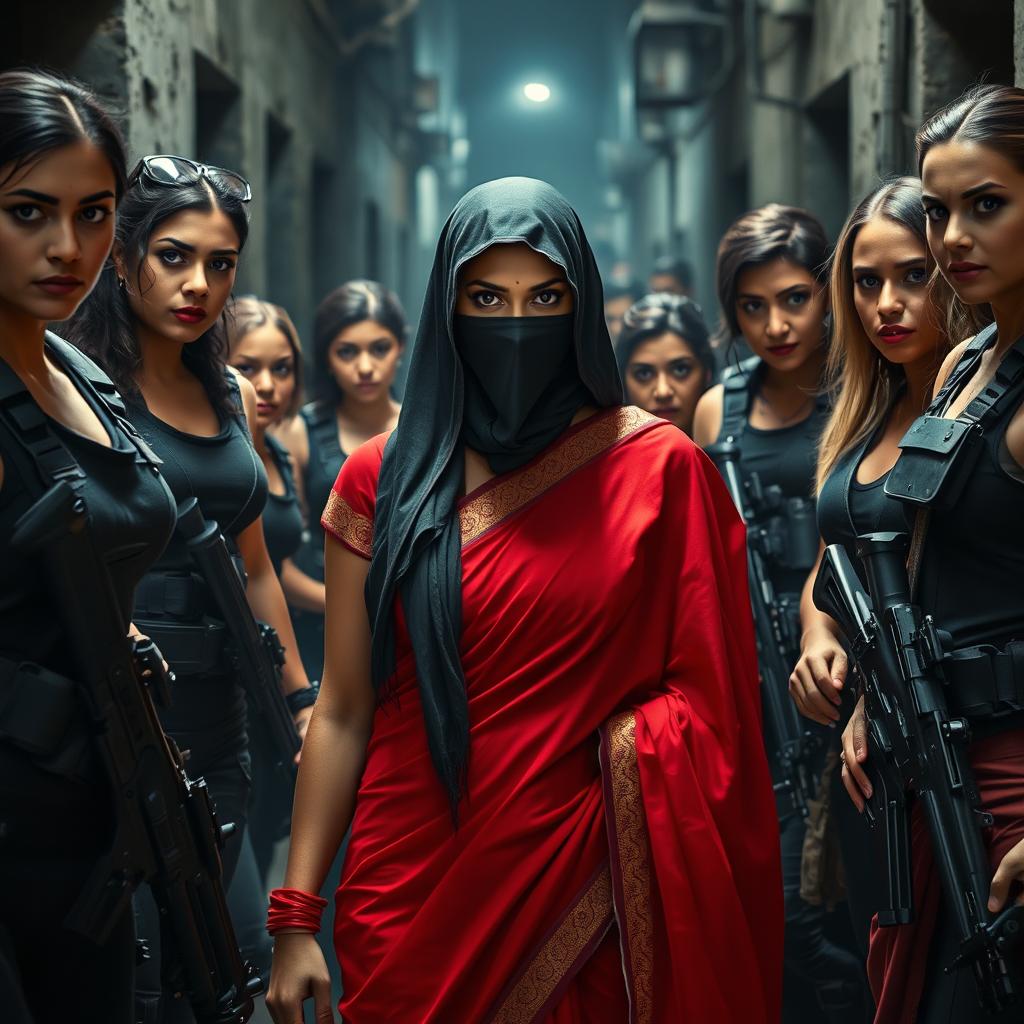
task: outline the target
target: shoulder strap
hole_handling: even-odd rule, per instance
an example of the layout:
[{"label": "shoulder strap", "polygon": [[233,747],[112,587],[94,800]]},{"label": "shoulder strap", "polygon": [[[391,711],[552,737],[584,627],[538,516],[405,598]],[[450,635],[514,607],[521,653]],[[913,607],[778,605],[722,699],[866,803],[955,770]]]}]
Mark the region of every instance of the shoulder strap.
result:
[{"label": "shoulder strap", "polygon": [[144,462],[155,467],[162,465],[162,461],[143,438],[129,418],[126,403],[117,387],[107,373],[92,359],[75,346],[48,330],[45,336],[47,345],[56,352],[65,366],[82,378],[91,386],[96,397],[102,402],[117,425],[136,449]]},{"label": "shoulder strap", "polygon": [[125,403],[120,393],[108,374],[103,371],[97,363],[75,346],[47,330],[45,337],[47,345],[58,353],[64,364],[72,368],[90,383],[114,415],[121,419],[126,418],[127,412]]},{"label": "shoulder strap", "polygon": [[24,483],[34,501],[41,496],[52,483],[65,480],[77,489],[85,481],[85,474],[72,454],[53,430],[50,422],[17,374],[4,361],[0,359],[0,417],[12,438],[17,442],[35,469],[34,476],[25,475]]},{"label": "shoulder strap", "polygon": [[753,356],[743,361],[734,367],[727,368],[722,374],[723,396],[722,422],[718,438],[738,437],[742,430],[748,414],[753,386],[761,365],[760,357]]},{"label": "shoulder strap", "polygon": [[334,409],[322,402],[313,402],[303,407],[302,414],[306,422],[309,435],[315,446],[317,459],[323,468],[330,473],[345,457],[339,441],[337,421]]}]

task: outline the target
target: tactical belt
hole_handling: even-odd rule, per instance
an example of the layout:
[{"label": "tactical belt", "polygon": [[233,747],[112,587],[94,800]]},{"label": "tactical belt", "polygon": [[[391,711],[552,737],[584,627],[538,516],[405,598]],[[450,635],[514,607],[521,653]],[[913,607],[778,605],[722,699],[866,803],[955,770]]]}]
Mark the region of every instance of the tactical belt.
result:
[{"label": "tactical belt", "polygon": [[954,651],[942,660],[942,669],[949,686],[949,698],[951,706],[958,714],[974,719],[1000,717],[1024,711],[1024,642],[1014,640],[1001,649],[988,645],[980,645]]}]

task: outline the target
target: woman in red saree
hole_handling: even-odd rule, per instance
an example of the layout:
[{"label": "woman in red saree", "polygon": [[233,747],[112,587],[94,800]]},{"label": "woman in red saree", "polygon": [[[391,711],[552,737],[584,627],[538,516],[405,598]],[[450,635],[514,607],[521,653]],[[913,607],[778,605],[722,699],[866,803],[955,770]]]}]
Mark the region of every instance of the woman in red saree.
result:
[{"label": "woman in red saree", "polygon": [[[349,821],[351,836],[337,896],[335,938],[345,992],[339,1009],[347,1022],[698,1022],[768,1024],[778,1019],[783,915],[774,805],[762,742],[742,525],[715,469],[685,436],[661,419],[620,404],[596,268],[575,214],[551,187],[525,179],[506,179],[474,189],[457,207],[442,235],[399,428],[357,450],[345,464],[326,508],[328,627],[326,675],[303,752],[286,884],[272,897],[271,924],[277,937],[269,1003],[279,1024],[297,1023],[306,996],[327,1008],[326,970],[314,940],[317,892]],[[416,559],[433,550],[424,591],[417,592]],[[389,630],[393,648],[378,671],[378,639]],[[455,622],[456,664],[448,656],[444,631]],[[404,565],[395,590],[388,592],[388,570]],[[437,517],[410,546],[424,515]],[[436,425],[453,418],[454,434]]]}]

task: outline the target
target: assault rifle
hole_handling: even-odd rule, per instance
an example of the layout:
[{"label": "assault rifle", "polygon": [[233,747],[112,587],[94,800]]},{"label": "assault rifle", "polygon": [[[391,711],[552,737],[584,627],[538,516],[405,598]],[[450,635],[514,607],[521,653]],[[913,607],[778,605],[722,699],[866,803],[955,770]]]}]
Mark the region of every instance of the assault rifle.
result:
[{"label": "assault rifle", "polygon": [[217,522],[204,520],[196,498],[190,498],[179,505],[177,527],[217,607],[230,635],[229,655],[238,678],[261,722],[268,731],[280,770],[293,777],[297,770],[294,759],[301,747],[301,741],[280,687],[281,672],[285,659],[285,653],[276,633],[268,624],[256,622],[246,598],[243,579],[239,574]]},{"label": "assault rifle", "polygon": [[766,564],[772,553],[771,537],[757,522],[757,511],[742,478],[739,446],[731,438],[707,448],[707,453],[721,472],[729,492],[747,527],[747,565],[763,698],[764,715],[770,750],[775,761],[778,780],[774,785],[780,816],[798,815],[807,818],[808,800],[815,795],[815,781],[809,764],[820,745],[819,740],[805,728],[788,694],[788,682],[791,671],[790,661],[799,644],[790,610],[778,601]]},{"label": "assault rifle", "polygon": [[883,816],[888,860],[888,905],[878,914],[881,927],[909,923],[914,916],[907,792],[921,802],[945,896],[959,933],[960,947],[948,970],[970,967],[982,1006],[993,1013],[1017,1001],[1024,990],[1024,979],[1014,950],[1022,936],[1024,908],[1012,906],[995,916],[986,909],[992,875],[981,830],[992,825],[992,817],[983,810],[967,754],[970,732],[966,719],[949,717],[941,668],[943,641],[932,620],[911,602],[906,564],[907,537],[897,533],[877,533],[858,538],[857,555],[865,567],[869,593],[865,592],[844,548],[828,546],[814,588],[815,605],[837,621],[847,638],[857,674],[863,686],[868,723],[870,769],[877,781],[866,814],[874,827]]},{"label": "assault rifle", "polygon": [[174,983],[188,996],[199,1024],[244,1024],[254,1012],[253,998],[263,988],[252,966],[243,963],[225,899],[219,850],[234,825],[219,827],[204,779],[188,779],[181,754],[159,725],[155,704],[167,705],[172,677],[165,672],[159,651],[151,641],[130,641],[124,631],[122,615],[107,566],[95,546],[84,501],[66,480],[53,485],[17,522],[12,545],[41,558],[75,665],[77,678],[113,796],[116,822],[113,843],[94,870],[66,920],[66,926],[102,944],[139,884],[148,881],[174,945]]}]

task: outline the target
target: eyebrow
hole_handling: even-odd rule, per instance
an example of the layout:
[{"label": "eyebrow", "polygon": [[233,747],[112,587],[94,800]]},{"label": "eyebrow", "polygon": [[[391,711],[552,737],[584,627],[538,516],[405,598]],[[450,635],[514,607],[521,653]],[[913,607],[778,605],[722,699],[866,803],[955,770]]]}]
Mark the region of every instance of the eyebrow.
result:
[{"label": "eyebrow", "polygon": [[[989,189],[995,189],[1006,190],[1006,186],[993,181],[987,181],[961,193],[960,199],[969,199]],[[927,193],[922,193],[922,203],[942,203],[939,198]]]},{"label": "eyebrow", "polygon": [[[926,256],[917,256],[895,263],[896,269],[903,269],[918,264],[926,264]],[[876,272],[877,268],[871,266],[859,265],[852,267],[853,273],[859,273]]]},{"label": "eyebrow", "polygon": [[[16,189],[5,194],[9,196],[23,196],[48,205],[59,205],[59,198],[29,189]],[[104,190],[84,197],[79,200],[79,205],[84,205],[108,198],[114,198],[114,193],[108,190]]]},{"label": "eyebrow", "polygon": [[[168,242],[175,246],[189,252],[193,253],[197,251],[195,246],[169,236],[166,236],[156,240],[158,242]],[[238,249],[227,248],[226,249],[214,250],[210,255],[238,255]]]},{"label": "eyebrow", "polygon": [[[810,290],[811,285],[804,283],[797,283],[786,288],[776,293],[776,297],[781,297],[796,290]],[[741,293],[737,295],[737,300],[748,299],[755,299],[762,300],[764,296],[757,293]]]},{"label": "eyebrow", "polygon": [[982,192],[992,188],[999,189],[1005,189],[1005,186],[999,184],[993,181],[986,181],[961,193],[961,199],[968,199]]},{"label": "eyebrow", "polygon": [[[510,289],[482,279],[475,279],[466,283],[463,287],[478,286],[497,292],[505,293]],[[528,290],[532,292],[540,291],[554,284],[562,284],[566,283],[566,279],[563,275],[548,280],[532,287]]]}]

